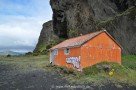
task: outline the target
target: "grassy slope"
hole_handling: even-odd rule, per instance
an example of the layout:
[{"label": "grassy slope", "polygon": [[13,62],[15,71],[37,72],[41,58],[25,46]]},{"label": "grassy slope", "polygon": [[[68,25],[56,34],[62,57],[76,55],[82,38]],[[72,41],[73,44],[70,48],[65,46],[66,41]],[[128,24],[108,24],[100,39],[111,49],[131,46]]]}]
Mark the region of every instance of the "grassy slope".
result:
[{"label": "grassy slope", "polygon": [[[80,73],[75,71],[74,73],[70,74],[61,73],[62,77],[66,78],[72,83],[92,83],[98,85],[102,85],[106,83],[114,83],[118,85],[119,83],[123,83],[136,86],[136,56],[132,55],[129,56],[123,56],[122,65],[123,66],[121,66],[117,64],[112,63],[108,64],[114,69],[115,69],[115,73],[112,77],[107,74],[109,73],[102,71],[98,70],[95,64],[93,71],[94,69],[94,73],[92,75],[91,73],[87,74]],[[17,57],[0,57],[0,65],[5,64],[13,65],[14,67],[13,69],[19,68],[24,70],[35,69],[43,69],[50,72],[51,71],[60,71],[61,68],[53,67],[47,67],[48,63],[49,65],[49,60],[48,56],[42,55],[40,56],[33,56]],[[11,67],[12,69],[12,66]]]},{"label": "grassy slope", "polygon": [[23,69],[24,70],[35,69],[39,68],[37,69],[44,69],[41,67],[47,64],[48,64],[48,56],[42,55],[39,56],[26,56],[12,57],[8,57],[0,56],[0,65],[10,65],[11,68],[15,70]]},{"label": "grassy slope", "polygon": [[[62,72],[62,67],[56,67],[51,69],[51,67],[45,67],[52,70],[61,71],[58,73],[62,73],[61,75],[67,79],[72,83],[76,83],[80,84],[79,83],[83,84],[92,83],[95,85],[101,85],[111,83],[115,83],[117,86],[121,84],[127,84],[131,86],[136,86],[136,56],[132,55],[128,56],[123,56],[122,59],[123,59],[122,61],[122,65],[119,65],[115,63],[106,63],[108,65],[112,68],[110,69],[115,69],[114,75],[113,76],[109,76],[109,72],[105,72],[104,70],[100,70],[96,67],[98,65],[94,65],[93,67],[88,69],[87,74],[76,72],[72,73],[70,74],[65,71],[65,68],[64,70],[63,68],[64,72]],[[102,63],[98,64],[99,65],[101,65],[105,64],[105,63]]]},{"label": "grassy slope", "polygon": [[123,59],[122,62],[123,66],[127,67],[131,69],[136,70],[136,55],[130,55],[126,56],[123,56],[122,59]]},{"label": "grassy slope", "polygon": [[[120,65],[113,63],[108,63],[112,69],[115,69],[115,72],[113,76],[109,76],[109,74],[108,73],[98,69],[95,64],[92,68],[89,68],[88,73],[90,72],[94,74],[86,74],[80,75],[76,78],[78,79],[73,79],[77,77],[70,77],[69,79],[74,82],[90,83],[91,82],[95,84],[109,83],[109,81],[113,83],[123,83],[131,85],[134,85],[135,87],[136,83],[136,56],[132,55],[134,56],[131,55],[129,56],[123,56],[122,65]],[[101,63],[99,64],[97,65],[99,65],[103,64]]]}]

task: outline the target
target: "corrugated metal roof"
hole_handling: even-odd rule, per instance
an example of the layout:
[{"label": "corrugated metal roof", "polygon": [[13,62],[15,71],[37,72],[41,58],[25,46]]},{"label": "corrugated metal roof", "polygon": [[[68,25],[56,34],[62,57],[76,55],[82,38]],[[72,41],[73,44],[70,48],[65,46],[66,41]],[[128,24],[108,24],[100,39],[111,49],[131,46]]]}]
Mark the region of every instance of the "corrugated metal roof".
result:
[{"label": "corrugated metal roof", "polygon": [[68,39],[55,46],[51,48],[51,50],[56,49],[70,47],[75,47],[80,46],[89,40],[101,33],[105,31],[106,30],[101,30],[103,31],[99,31],[92,33],[80,36],[74,38]]}]

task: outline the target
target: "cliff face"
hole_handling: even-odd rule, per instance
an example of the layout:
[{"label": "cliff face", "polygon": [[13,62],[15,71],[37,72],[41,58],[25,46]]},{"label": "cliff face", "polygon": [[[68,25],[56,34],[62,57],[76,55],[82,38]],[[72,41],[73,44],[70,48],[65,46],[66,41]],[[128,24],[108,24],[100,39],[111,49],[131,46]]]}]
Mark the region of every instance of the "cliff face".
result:
[{"label": "cliff face", "polygon": [[105,20],[111,17],[113,17],[117,15],[117,14],[122,12],[126,10],[130,7],[134,5],[135,5],[136,1],[134,0],[87,0],[87,1],[89,5],[89,7],[90,7],[93,9],[94,19],[97,21],[101,20]]},{"label": "cliff face", "polygon": [[122,48],[124,54],[136,54],[136,7],[133,7],[129,9],[121,14],[118,14],[116,17],[110,18],[108,20],[100,22],[98,25],[98,27],[101,27],[106,28],[109,33],[120,43],[123,48],[123,50]]},{"label": "cliff face", "polygon": [[[46,29],[44,29],[45,33],[42,35],[43,29],[42,31],[39,40],[39,42],[44,42],[44,46],[49,40],[49,39],[46,33],[53,35],[55,35],[53,33],[61,38],[69,38],[73,37],[78,36],[81,34],[86,34],[97,30],[102,27],[106,28],[109,33],[123,46],[123,53],[126,54],[136,54],[136,41],[135,43],[136,31],[134,30],[136,27],[136,12],[135,14],[136,7],[131,8],[131,7],[136,5],[136,1],[134,0],[50,0],[50,4],[52,8],[53,12],[53,22],[52,20],[53,27],[53,31],[54,32],[50,32],[51,28],[50,30]],[[48,39],[40,40],[40,39],[42,36],[47,38]]]},{"label": "cliff face", "polygon": [[[53,28],[55,33],[60,37],[66,38],[71,37],[72,37],[73,34],[75,36],[76,36],[82,33],[83,34],[90,33],[88,32],[92,31],[96,29],[95,25],[96,27],[93,17],[93,13],[92,8],[90,8],[88,3],[87,0],[51,0],[50,2],[53,12]],[[72,34],[71,36],[70,34],[72,33]]]},{"label": "cliff face", "polygon": [[[102,20],[107,20],[108,18],[116,16],[117,14],[122,12],[126,10],[130,7],[134,5],[136,2],[135,0],[50,0],[50,2],[53,12],[53,29],[56,34],[61,37],[67,38],[68,37],[72,37],[74,33],[75,34],[74,36],[81,34],[85,34],[92,31],[96,30],[96,23]],[[72,36],[71,34],[72,32]]]},{"label": "cliff face", "polygon": [[45,47],[49,44],[51,44],[49,43],[53,40],[51,39],[58,38],[55,34],[54,36],[53,30],[52,21],[49,21],[43,24],[43,28],[42,28],[38,42],[34,51],[35,52],[41,52],[47,48]]}]

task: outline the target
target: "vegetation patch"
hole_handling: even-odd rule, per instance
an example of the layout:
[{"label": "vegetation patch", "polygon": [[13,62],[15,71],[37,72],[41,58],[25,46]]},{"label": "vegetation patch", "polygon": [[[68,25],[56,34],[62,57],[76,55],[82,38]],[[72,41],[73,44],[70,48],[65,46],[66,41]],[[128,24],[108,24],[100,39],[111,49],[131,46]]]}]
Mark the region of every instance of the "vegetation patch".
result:
[{"label": "vegetation patch", "polygon": [[61,76],[65,78],[71,83],[83,84],[87,84],[91,83],[95,85],[102,85],[110,83],[114,83],[118,86],[122,86],[120,85],[125,84],[132,86],[136,86],[136,71],[135,67],[136,63],[136,56],[134,55],[129,55],[127,56],[123,56],[122,59],[123,59],[122,61],[122,65],[116,63],[112,63],[106,62],[99,63],[90,67],[88,67],[84,68],[82,72],[79,72],[73,69],[69,69],[65,67],[55,66],[49,65],[48,64],[45,68],[51,71],[54,71],[61,75]]},{"label": "vegetation patch", "polygon": [[129,19],[134,20],[136,16],[136,8],[133,6],[131,7],[122,13],[119,14],[114,17],[111,17],[106,20],[100,21],[96,21],[96,25],[97,23],[98,28],[105,27],[110,25],[115,24],[119,17],[120,18],[123,16],[127,16]]},{"label": "vegetation patch", "polygon": [[[99,63],[90,67],[84,68],[82,72],[80,72],[71,68],[62,67],[49,64],[49,59],[48,55],[40,55],[38,56],[13,56],[9,58],[10,57],[2,56],[0,58],[0,64],[3,65],[7,65],[5,66],[13,65],[9,67],[11,67],[15,70],[28,71],[31,69],[36,69],[45,70],[46,72],[58,74],[63,78],[67,79],[70,83],[79,84],[94,84],[94,86],[102,86],[111,83],[113,83],[119,87],[121,87],[123,83],[124,84],[129,86],[133,86],[136,87],[136,66],[135,68],[136,62],[136,56],[134,55],[123,56],[122,59],[122,65],[120,65],[116,63],[111,63],[105,62]],[[6,68],[5,69],[6,71]]]},{"label": "vegetation patch", "polygon": [[122,58],[123,60],[122,61],[122,65],[125,67],[136,71],[136,55],[129,55],[125,56],[125,54]]},{"label": "vegetation patch", "polygon": [[[135,87],[136,83],[136,71],[133,70],[129,68],[126,68],[125,66],[117,64],[118,63],[112,63],[102,62],[104,63],[100,63],[91,67],[84,68],[82,74],[82,75],[75,76],[70,78],[70,81],[79,83],[92,83],[100,85],[107,83],[118,83],[123,84],[121,83],[132,85],[134,85]],[[74,79],[77,78],[79,79]],[[107,67],[108,65],[108,69]],[[76,73],[75,75],[77,75]]]},{"label": "vegetation patch", "polygon": [[[50,48],[56,45],[65,40],[65,38],[58,38],[60,39],[57,38],[55,39],[50,40],[50,43],[49,41],[47,45],[47,43],[45,44],[46,43],[42,44],[42,42],[39,46],[38,44],[37,50],[34,51],[31,55],[35,56],[42,55],[47,55],[49,51]],[[27,55],[29,55],[28,53]]]},{"label": "vegetation patch", "polygon": [[12,65],[11,67],[15,70],[20,70],[20,69],[25,71],[31,69],[43,69],[43,66],[45,66],[49,63],[48,60],[49,60],[47,55],[40,55],[38,56],[13,56],[9,58],[9,57],[4,56],[0,56],[0,64],[7,65],[7,66]]},{"label": "vegetation patch", "polygon": [[75,37],[79,36],[79,31],[75,29],[72,29],[68,30],[68,36],[71,37]]}]

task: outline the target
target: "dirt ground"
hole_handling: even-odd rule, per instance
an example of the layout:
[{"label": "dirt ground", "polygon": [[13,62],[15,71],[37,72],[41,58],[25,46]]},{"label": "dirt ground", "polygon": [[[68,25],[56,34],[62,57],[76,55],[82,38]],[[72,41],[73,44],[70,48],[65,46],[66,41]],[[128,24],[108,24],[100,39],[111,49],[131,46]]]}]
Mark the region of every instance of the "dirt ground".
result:
[{"label": "dirt ground", "polygon": [[[0,90],[84,90],[82,89],[87,90],[136,90],[136,88],[134,87],[129,87],[125,85],[123,86],[117,86],[113,84],[110,84],[102,86],[93,86],[92,84],[82,85],[74,84],[70,84],[67,80],[57,73],[53,71],[51,72],[46,71],[41,68],[35,67],[34,62],[30,63],[27,63],[27,61],[22,61],[24,62],[18,61],[13,61],[10,59],[11,60],[2,61],[5,59],[1,60],[0,61]],[[19,63],[20,62],[22,63]]]}]

